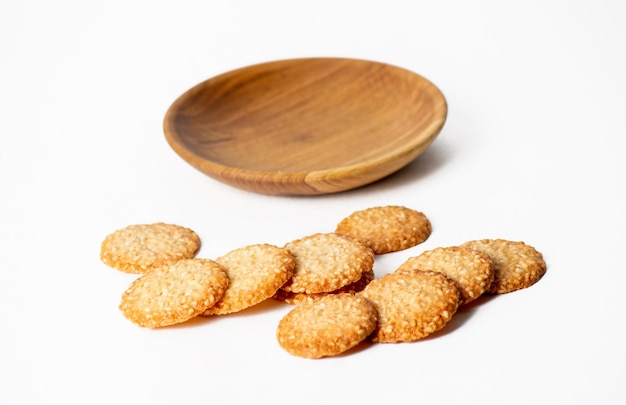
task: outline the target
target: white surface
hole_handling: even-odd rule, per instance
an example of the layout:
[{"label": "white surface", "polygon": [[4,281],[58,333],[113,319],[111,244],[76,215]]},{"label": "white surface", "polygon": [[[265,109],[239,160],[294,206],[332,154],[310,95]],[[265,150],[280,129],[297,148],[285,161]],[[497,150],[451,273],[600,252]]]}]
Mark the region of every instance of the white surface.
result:
[{"label": "white surface", "polygon": [[[623,290],[626,278],[622,254],[626,239],[624,143],[626,112],[626,3],[618,1],[474,1],[327,1],[305,2],[271,1],[108,1],[0,1],[0,404],[52,404],[295,403],[349,403],[500,404],[626,404],[626,361]],[[339,219],[359,208],[397,203],[424,211],[435,227],[426,244],[379,258],[375,266],[379,276],[425,249],[491,236],[525,241],[543,252],[549,273],[532,288],[495,298],[458,314],[450,326],[435,337],[411,344],[367,346],[351,355],[316,361],[291,357],[278,346],[274,336],[277,321],[290,307],[266,304],[244,313],[162,330],[144,330],[125,320],[117,308],[121,294],[134,277],[112,270],[98,260],[100,242],[111,231],[130,224],[164,221],[192,227],[204,240],[199,256],[211,258],[246,244],[265,242],[279,245],[307,234],[332,230]],[[414,70],[438,84],[449,101],[449,117],[443,131],[427,153],[396,175],[369,187],[336,195],[311,198],[284,198],[252,194],[217,183],[188,166],[166,145],[161,127],[164,111],[181,92],[214,74],[256,62],[300,56],[342,56],[378,60]]]}]

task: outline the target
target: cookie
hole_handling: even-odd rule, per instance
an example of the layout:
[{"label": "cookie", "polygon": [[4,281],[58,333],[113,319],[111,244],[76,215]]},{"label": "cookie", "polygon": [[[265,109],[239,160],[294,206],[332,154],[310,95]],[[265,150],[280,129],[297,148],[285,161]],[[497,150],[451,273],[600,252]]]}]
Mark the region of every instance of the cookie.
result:
[{"label": "cookie", "polygon": [[100,258],[107,265],[127,273],[138,274],[143,274],[155,268],[171,264],[182,259],[194,258],[200,246],[200,237],[192,230],[178,225],[161,223],[132,225],[115,231],[107,236],[101,244]]},{"label": "cookie", "polygon": [[547,267],[542,255],[535,248],[520,241],[512,241],[501,239],[484,239],[465,242],[461,246],[473,249],[479,251],[488,255],[494,263],[495,273],[494,280],[487,292],[498,294],[503,294],[532,286],[546,273]]},{"label": "cookie", "polygon": [[285,350],[293,355],[306,358],[317,358],[338,355],[354,347],[366,339],[369,334],[375,329],[377,321],[377,313],[373,304],[365,298],[349,294],[332,294],[308,304],[297,306],[283,317],[278,324],[276,335],[279,345]]},{"label": "cookie", "polygon": [[127,319],[143,327],[156,328],[180,323],[190,319],[200,314],[213,305],[221,298],[229,283],[227,272],[221,265],[214,261],[207,259],[182,259],[173,264],[164,266],[154,269],[135,280],[123,294],[119,308]]},{"label": "cookie", "polygon": [[292,254],[296,263],[293,275],[281,288],[287,292],[312,294],[335,291],[360,279],[364,273],[373,269],[374,255],[371,249],[351,237],[332,233],[319,233],[296,240],[286,244],[284,248]]},{"label": "cookie", "polygon": [[331,294],[338,294],[345,293],[354,294],[363,290],[375,277],[373,269],[363,274],[360,279],[335,291],[323,293],[314,293],[310,294],[302,293],[295,293],[284,291],[283,289],[279,289],[273,297],[275,300],[289,304],[296,305],[300,305],[312,302]]},{"label": "cookie", "polygon": [[461,304],[466,304],[476,299],[489,289],[494,279],[494,265],[489,256],[478,251],[462,247],[454,246],[452,247],[441,247],[426,251],[415,257],[410,257],[397,268],[395,272],[401,272],[415,269],[441,272],[457,283],[461,296]]},{"label": "cookie", "polygon": [[295,263],[293,256],[286,250],[269,244],[259,244],[244,247],[234,250],[215,260],[224,267],[228,274],[229,280],[229,285],[221,299],[213,306],[204,311],[201,315],[219,315],[237,312],[252,306],[274,295],[277,291],[293,274]]},{"label": "cookie", "polygon": [[429,219],[421,212],[401,206],[379,206],[357,211],[340,221],[337,226],[335,232],[341,234],[349,235],[359,240],[373,250],[375,254],[383,254],[403,250],[422,243],[430,236],[432,229]]},{"label": "cookie", "polygon": [[386,343],[414,341],[423,338],[445,326],[451,319],[457,310],[460,302],[460,294],[455,282],[440,273],[436,272],[417,270],[404,271],[406,272],[388,274],[379,279],[374,280],[361,292],[357,294],[366,298],[374,304],[378,313],[377,327],[371,337],[374,342]]}]

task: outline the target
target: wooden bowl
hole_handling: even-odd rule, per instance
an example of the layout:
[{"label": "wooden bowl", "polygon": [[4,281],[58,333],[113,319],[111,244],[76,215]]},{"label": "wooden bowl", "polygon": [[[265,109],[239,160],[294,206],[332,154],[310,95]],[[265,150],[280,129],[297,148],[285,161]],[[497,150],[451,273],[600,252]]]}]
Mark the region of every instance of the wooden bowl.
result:
[{"label": "wooden bowl", "polygon": [[339,192],[359,187],[380,179],[404,167],[426,149],[440,132],[447,116],[447,105],[443,94],[430,81],[410,71],[383,63],[343,58],[304,58],[270,62],[242,68],[222,74],[200,83],[183,94],[171,105],[164,118],[165,137],[173,150],[196,169],[220,181],[245,190],[272,195],[317,195]]}]

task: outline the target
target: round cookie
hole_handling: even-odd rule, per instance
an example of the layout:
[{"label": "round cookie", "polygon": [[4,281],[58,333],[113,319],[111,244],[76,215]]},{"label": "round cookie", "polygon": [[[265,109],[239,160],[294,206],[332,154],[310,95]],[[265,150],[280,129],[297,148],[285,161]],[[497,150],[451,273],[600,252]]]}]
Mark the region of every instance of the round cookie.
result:
[{"label": "round cookie", "polygon": [[107,236],[101,244],[100,258],[107,265],[127,273],[136,274],[145,273],[155,268],[170,264],[182,259],[194,258],[200,246],[200,238],[193,230],[174,224],[168,224],[160,223],[131,225],[115,231]]},{"label": "round cookie", "polygon": [[383,254],[407,249],[423,242],[430,236],[432,229],[431,223],[425,215],[418,211],[401,206],[379,206],[357,211],[340,221],[336,228],[335,233],[349,235],[359,240],[373,250],[375,254]]},{"label": "round cookie", "polygon": [[237,312],[252,306],[274,295],[277,291],[293,274],[295,263],[293,256],[286,250],[269,244],[259,244],[244,247],[234,250],[215,260],[224,267],[228,274],[230,283],[220,300],[215,304],[202,313],[202,315],[219,315]]},{"label": "round cookie", "polygon": [[360,279],[362,275],[373,268],[374,256],[372,250],[358,241],[348,236],[331,233],[319,233],[296,240],[286,244],[285,248],[294,256],[296,264],[293,275],[281,288],[285,291],[306,294],[329,292],[337,290]]},{"label": "round cookie", "polygon": [[361,292],[357,294],[366,298],[374,304],[378,313],[378,321],[376,329],[372,335],[372,341],[382,343],[405,342],[417,340],[427,336],[445,326],[450,320],[458,308],[460,300],[460,294],[455,282],[438,272],[413,270],[404,272],[388,274],[379,279],[374,280]]},{"label": "round cookie", "polygon": [[279,345],[285,350],[293,355],[306,358],[318,358],[340,354],[359,344],[375,329],[377,320],[377,313],[373,304],[365,298],[349,294],[332,294],[308,304],[297,306],[283,317],[278,325],[276,334]]},{"label": "round cookie", "polygon": [[488,291],[491,293],[502,294],[529,287],[534,284],[546,273],[547,267],[542,255],[535,248],[520,241],[512,241],[501,239],[484,239],[465,242],[461,246],[473,249],[486,254],[490,257],[494,264],[495,273],[494,280]]},{"label": "round cookie", "polygon": [[294,305],[300,305],[312,302],[331,294],[338,294],[345,293],[354,294],[361,291],[373,280],[375,275],[373,269],[363,274],[360,279],[335,291],[322,293],[314,293],[310,294],[302,293],[295,293],[289,292],[279,289],[272,298],[278,301]]},{"label": "round cookie", "polygon": [[141,276],[133,282],[123,294],[119,307],[125,317],[140,326],[154,328],[171,325],[183,322],[200,314],[219,300],[228,286],[229,280],[225,269],[218,263],[208,259],[183,259],[173,264],[163,266]]},{"label": "round cookie", "polygon": [[455,246],[451,247],[440,247],[424,252],[417,256],[409,258],[397,268],[396,273],[415,269],[441,272],[457,283],[461,296],[461,304],[465,304],[474,300],[486,292],[493,282],[495,272],[493,263],[487,254],[468,248]]}]

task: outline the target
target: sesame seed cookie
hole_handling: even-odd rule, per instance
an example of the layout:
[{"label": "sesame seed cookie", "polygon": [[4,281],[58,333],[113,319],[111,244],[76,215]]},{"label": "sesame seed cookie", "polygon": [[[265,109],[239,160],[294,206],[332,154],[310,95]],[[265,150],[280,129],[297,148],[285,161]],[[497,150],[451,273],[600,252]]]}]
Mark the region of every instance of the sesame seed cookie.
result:
[{"label": "sesame seed cookie", "polygon": [[537,282],[546,273],[547,267],[542,255],[535,248],[520,241],[512,241],[501,239],[484,239],[465,242],[461,246],[470,248],[487,254],[491,259],[495,266],[495,275],[494,280],[488,291],[491,293],[502,294],[529,287]]},{"label": "sesame seed cookie", "polygon": [[215,260],[227,270],[230,282],[228,287],[219,301],[213,306],[204,311],[201,315],[219,315],[237,312],[252,306],[274,295],[281,286],[293,275],[295,260],[287,250],[268,244],[259,244],[244,247],[234,250]]},{"label": "sesame seed cookie", "polygon": [[281,288],[287,292],[312,294],[335,291],[360,279],[362,275],[373,268],[374,256],[372,250],[358,241],[348,236],[331,233],[321,233],[312,235],[287,243],[284,247],[294,256],[296,264],[293,275]]},{"label": "sesame seed cookie", "polygon": [[143,327],[156,328],[180,323],[190,319],[200,314],[213,305],[221,298],[229,283],[228,275],[223,267],[214,260],[197,259],[185,259],[178,261],[173,264],[160,267],[149,272],[137,278],[123,294],[119,307],[125,317],[135,323]]},{"label": "sesame seed cookie", "polygon": [[431,223],[425,215],[421,212],[401,206],[379,206],[357,211],[340,221],[336,228],[335,232],[352,236],[371,248],[375,254],[383,254],[407,249],[423,242],[430,236],[432,229]]},{"label": "sesame seed cookie", "polygon": [[456,312],[460,301],[460,295],[457,284],[441,273],[421,270],[413,270],[400,273],[391,273],[373,281],[361,292],[357,294],[366,298],[374,304],[378,313],[378,321],[376,329],[372,336],[372,341],[381,343],[404,342],[418,340],[444,327]]},{"label": "sesame seed cookie", "polygon": [[157,223],[145,224],[131,225],[115,231],[107,236],[101,244],[100,258],[107,265],[127,273],[140,274],[147,272],[155,268],[170,264],[182,259],[194,258],[200,246],[200,237],[192,230],[175,224]]},{"label": "sesame seed cookie", "polygon": [[304,293],[295,293],[289,292],[279,289],[275,295],[272,298],[278,301],[294,305],[300,305],[312,302],[331,294],[338,294],[345,293],[354,294],[361,291],[373,280],[375,275],[373,269],[372,270],[365,272],[360,279],[335,291],[322,293],[314,293],[310,294]]},{"label": "sesame seed cookie", "polygon": [[297,306],[283,317],[278,325],[276,334],[279,345],[285,350],[293,355],[306,358],[319,358],[341,354],[365,340],[370,333],[375,329],[377,321],[377,313],[373,304],[365,298],[349,294],[332,294],[308,304]]},{"label": "sesame seed cookie", "polygon": [[455,246],[451,247],[441,247],[426,251],[415,257],[410,257],[397,268],[395,272],[401,272],[415,269],[441,272],[457,283],[461,296],[461,304],[469,303],[480,296],[489,289],[494,279],[495,272],[493,263],[489,256],[478,251],[467,248]]}]

